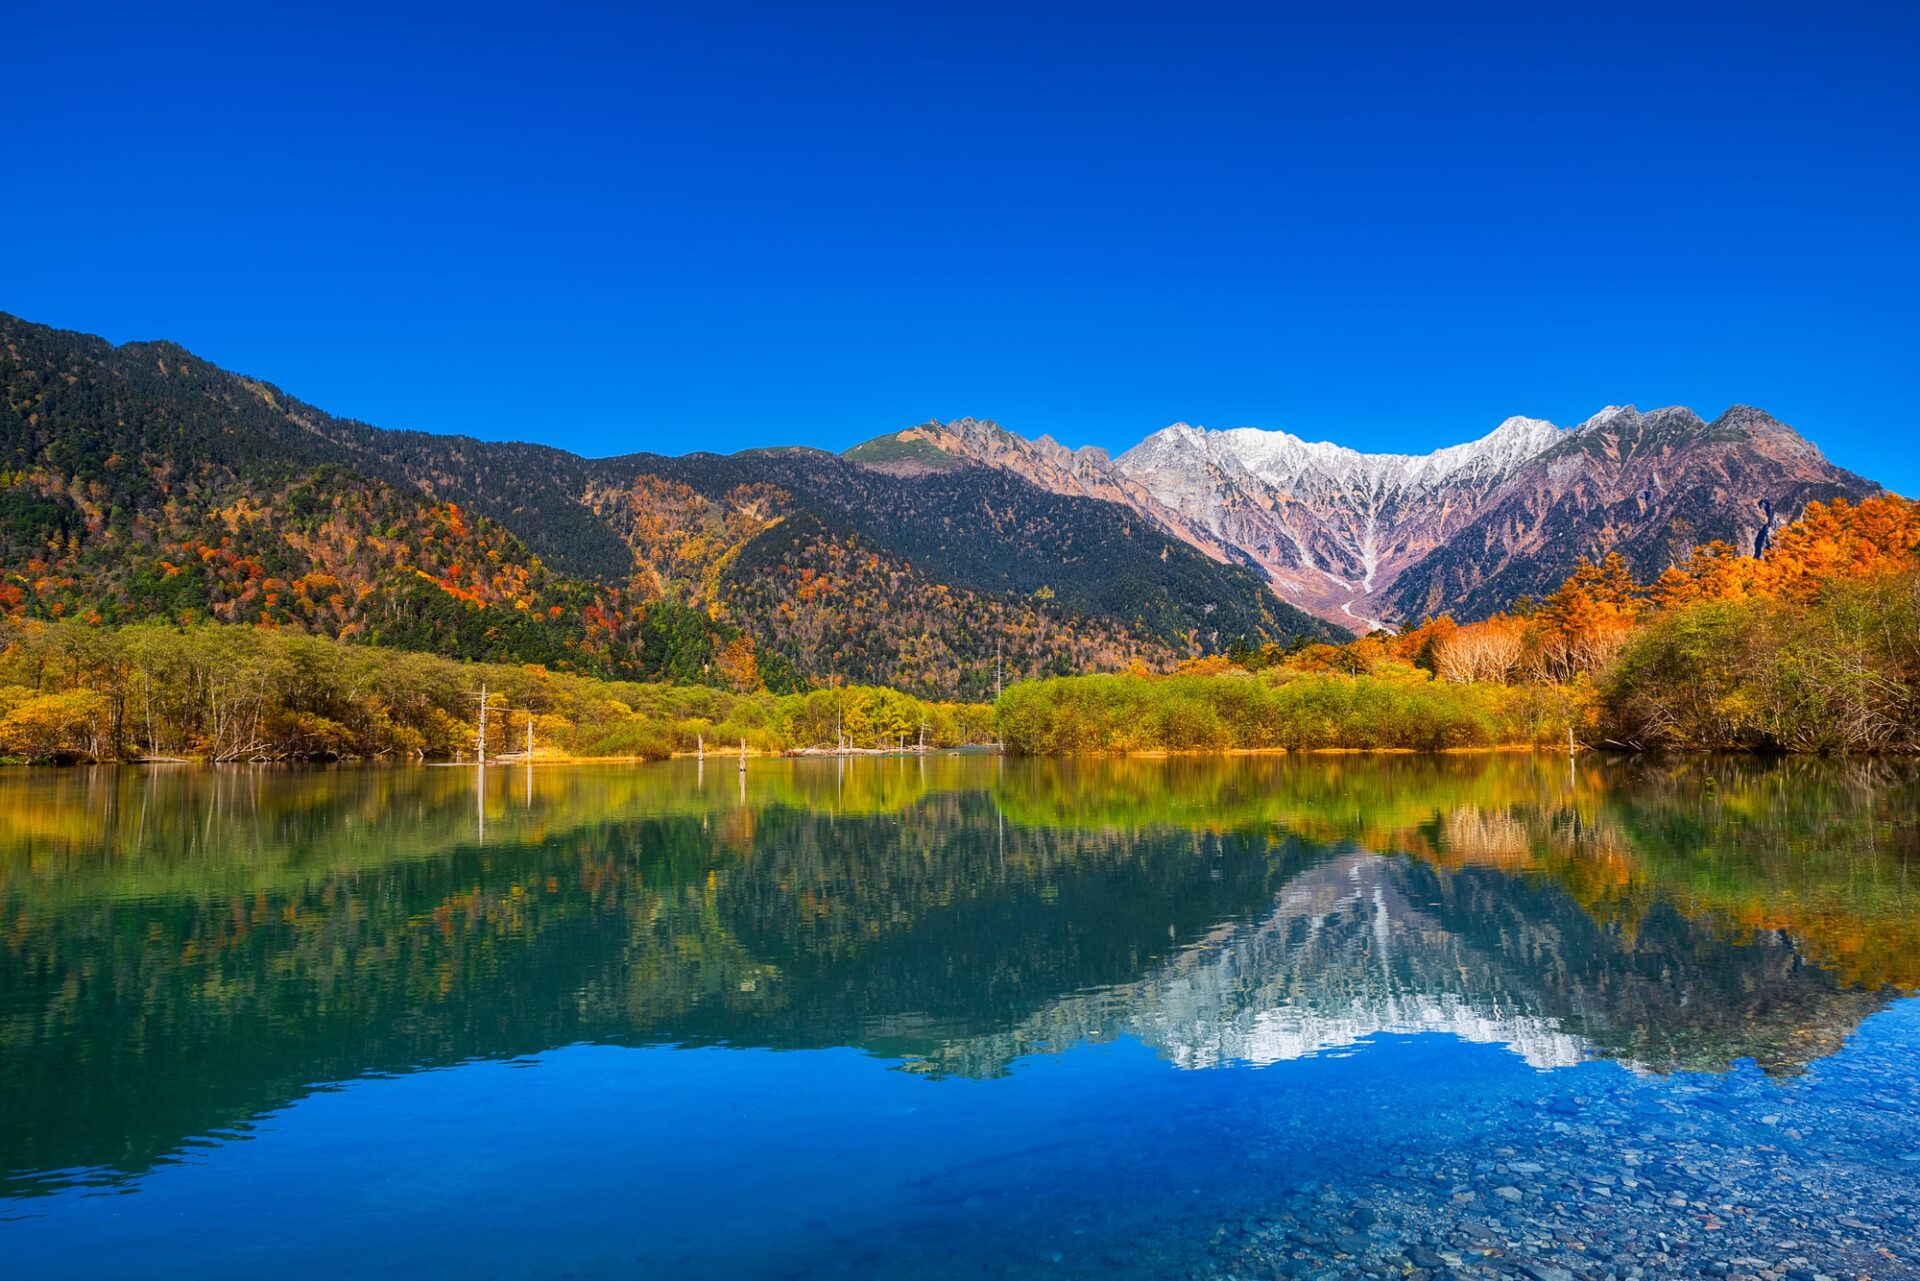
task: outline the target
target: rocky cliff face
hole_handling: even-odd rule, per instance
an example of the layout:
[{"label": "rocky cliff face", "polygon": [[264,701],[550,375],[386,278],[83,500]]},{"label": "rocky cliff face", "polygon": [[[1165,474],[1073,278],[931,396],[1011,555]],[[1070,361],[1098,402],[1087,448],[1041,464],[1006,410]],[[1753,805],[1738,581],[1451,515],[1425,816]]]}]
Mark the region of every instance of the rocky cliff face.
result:
[{"label": "rocky cliff face", "polygon": [[1517,596],[1552,591],[1580,557],[1619,551],[1648,578],[1696,544],[1721,538],[1751,552],[1811,500],[1871,494],[1878,486],[1828,463],[1813,444],[1759,410],[1736,406],[1709,425],[1684,407],[1641,413],[1629,408],[1610,408],[1571,429],[1525,417],[1510,418],[1483,439],[1421,455],[1369,454],[1280,432],[1246,428],[1216,432],[1176,423],[1114,459],[1099,449],[1067,449],[1046,436],[1032,442],[987,422],[930,423],[862,446],[849,456],[869,466],[921,472],[970,462],[1015,472],[1045,489],[1126,504],[1209,556],[1258,568],[1282,599],[1358,631],[1444,612],[1474,617],[1508,607]]},{"label": "rocky cliff face", "polygon": [[1116,468],[1188,521],[1245,552],[1264,572],[1282,597],[1358,630],[1383,620],[1377,594],[1477,516],[1485,502],[1531,460],[1558,442],[1562,433],[1549,422],[1513,417],[1484,439],[1421,456],[1364,453],[1321,442],[1308,442],[1287,433],[1244,429],[1210,433],[1179,424],[1149,438],[1117,459]]}]

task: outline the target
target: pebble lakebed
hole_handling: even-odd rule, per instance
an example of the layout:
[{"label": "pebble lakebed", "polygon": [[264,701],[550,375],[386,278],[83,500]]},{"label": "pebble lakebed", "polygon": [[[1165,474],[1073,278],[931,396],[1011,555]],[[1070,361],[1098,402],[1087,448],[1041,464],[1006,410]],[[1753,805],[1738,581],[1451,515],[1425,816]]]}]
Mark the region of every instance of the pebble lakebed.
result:
[{"label": "pebble lakebed", "polygon": [[[1549,1088],[1458,1117],[1459,1142],[1382,1169],[1352,1169],[1288,1192],[1267,1211],[1220,1221],[1209,1239],[1173,1249],[1149,1240],[1100,1262],[1194,1277],[1287,1278],[1391,1277],[1419,1281],[1483,1278],[1574,1281],[1652,1277],[1723,1278],[1727,1281],[1846,1281],[1920,1277],[1920,1083],[1913,1079],[1912,1013],[1902,1008],[1896,1030],[1872,1019],[1842,1056],[1813,1063],[1802,1076],[1772,1080],[1749,1063],[1724,1076],[1692,1074],[1663,1078],[1617,1072]],[[1286,1134],[1288,1121],[1275,1116],[1273,1134]]]}]

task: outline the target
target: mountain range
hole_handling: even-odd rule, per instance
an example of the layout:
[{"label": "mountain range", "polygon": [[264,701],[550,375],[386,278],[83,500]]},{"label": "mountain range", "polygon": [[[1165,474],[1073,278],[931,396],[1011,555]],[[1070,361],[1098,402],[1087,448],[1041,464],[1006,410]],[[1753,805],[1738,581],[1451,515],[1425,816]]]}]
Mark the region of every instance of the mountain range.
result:
[{"label": "mountain range", "polygon": [[1573,428],[1521,416],[1508,419],[1483,438],[1421,455],[1371,454],[1282,432],[1243,428],[1216,432],[1175,423],[1116,457],[1096,448],[1067,449],[1046,436],[1029,442],[989,422],[928,423],[855,447],[849,458],[899,475],[935,474],[966,462],[1011,471],[1052,492],[1091,496],[1127,506],[1208,556],[1256,569],[1281,599],[1356,631],[1444,614],[1478,618],[1552,591],[1584,556],[1597,560],[1616,551],[1647,580],[1703,542],[1723,541],[1752,554],[1810,501],[1870,495],[1880,487],[1827,461],[1810,441],[1761,411],[1737,405],[1709,423],[1680,406],[1652,411],[1612,406]]},{"label": "mountain range", "polygon": [[1874,483],[1830,465],[1806,439],[1759,411],[1735,407],[1708,424],[1685,409],[1610,409],[1573,428],[1513,417],[1483,439],[1420,456],[1367,454],[1274,431],[1170,426],[1116,457],[970,419],[908,427],[838,455],[814,448],[588,458],[547,446],[385,429],[331,415],[261,381],[221,369],[168,342],[113,343],[0,315],[0,609],[11,616],[125,621],[203,619],[294,628],[376,643],[611,675],[800,687],[832,679],[871,680],[934,696],[983,697],[997,680],[1141,663],[1155,668],[1239,642],[1326,640],[1444,612],[1477,617],[1551,591],[1581,557],[1618,551],[1647,578],[1700,542],[1723,539],[1751,552],[1810,500],[1877,493]]}]

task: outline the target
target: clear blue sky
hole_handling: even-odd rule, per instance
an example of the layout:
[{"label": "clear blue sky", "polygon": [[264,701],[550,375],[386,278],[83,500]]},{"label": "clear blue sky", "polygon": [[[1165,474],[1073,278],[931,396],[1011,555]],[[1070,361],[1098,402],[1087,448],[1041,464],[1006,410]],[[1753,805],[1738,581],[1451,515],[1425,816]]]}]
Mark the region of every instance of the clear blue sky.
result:
[{"label": "clear blue sky", "polygon": [[988,416],[1025,433],[1121,447],[1172,421],[1277,427],[1368,448],[1425,449],[1481,434],[1512,412],[1576,421],[1610,402],[1761,405],[1808,432],[1839,462],[1920,493],[1920,74],[1920,5],[1607,4],[1586,18],[1549,4],[1210,4],[750,6],[102,6],[65,1],[14,7],[4,22],[7,193],[0,207],[0,310],[117,339],[166,337],[332,410],[389,426],[544,440],[591,454],[801,443],[838,447],[930,417]]}]

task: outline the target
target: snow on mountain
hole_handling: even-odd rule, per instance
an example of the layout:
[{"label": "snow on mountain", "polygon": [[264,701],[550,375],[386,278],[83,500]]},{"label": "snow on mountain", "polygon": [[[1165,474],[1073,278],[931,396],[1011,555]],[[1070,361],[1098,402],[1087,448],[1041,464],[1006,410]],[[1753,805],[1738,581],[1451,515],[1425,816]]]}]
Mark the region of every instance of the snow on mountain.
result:
[{"label": "snow on mountain", "polygon": [[1288,432],[1245,428],[1213,432],[1181,423],[1156,433],[1113,461],[1114,470],[1182,521],[1258,563],[1282,597],[1360,630],[1385,625],[1368,599],[1381,584],[1472,516],[1480,500],[1571,433],[1543,420],[1514,416],[1481,439],[1421,455],[1367,453],[1328,442],[1307,441]]},{"label": "snow on mountain", "polygon": [[1291,491],[1327,483],[1378,494],[1456,482],[1464,478],[1500,479],[1563,439],[1568,431],[1544,420],[1514,416],[1483,438],[1420,455],[1363,452],[1329,442],[1305,440],[1286,431],[1244,428],[1212,432],[1177,423],[1121,456],[1117,463],[1123,471],[1144,470],[1147,459],[1166,457],[1172,451],[1197,448],[1217,461],[1230,458],[1269,485]]}]

